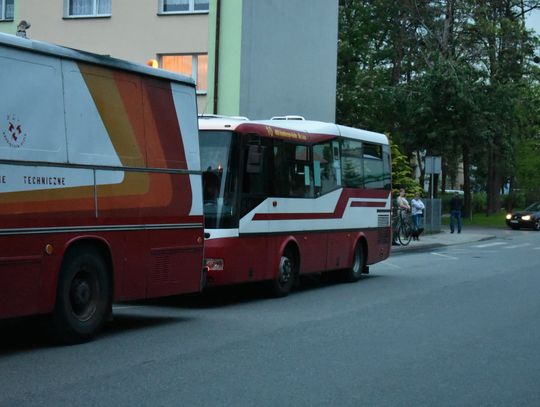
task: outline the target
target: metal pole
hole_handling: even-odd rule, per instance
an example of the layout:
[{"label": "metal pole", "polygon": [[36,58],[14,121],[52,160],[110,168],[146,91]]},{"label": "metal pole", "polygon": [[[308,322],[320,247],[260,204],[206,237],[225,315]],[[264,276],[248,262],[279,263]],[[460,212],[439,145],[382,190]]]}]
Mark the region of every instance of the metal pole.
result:
[{"label": "metal pole", "polygon": [[434,169],[435,159],[432,155],[431,159],[432,163],[431,168],[431,186],[430,191],[431,189],[431,194],[430,213],[431,211],[430,218],[430,233],[433,233],[434,227],[434,221],[433,217],[434,211],[433,212],[434,202]]}]

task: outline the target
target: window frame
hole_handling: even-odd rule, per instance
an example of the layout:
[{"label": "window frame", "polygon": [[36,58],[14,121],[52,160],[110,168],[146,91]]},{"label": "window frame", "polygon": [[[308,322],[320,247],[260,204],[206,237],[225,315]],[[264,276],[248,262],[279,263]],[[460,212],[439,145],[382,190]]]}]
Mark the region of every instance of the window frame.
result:
[{"label": "window frame", "polygon": [[0,0],[0,22],[10,22],[14,21],[15,9],[14,11],[15,5],[15,0],[13,3],[13,12],[11,16],[12,17],[6,17],[7,5],[7,0]]},{"label": "window frame", "polygon": [[77,15],[71,15],[69,8],[69,0],[64,0],[64,19],[76,19],[99,18],[110,18],[112,15],[112,4],[113,0],[110,0],[110,9],[109,13],[98,14],[98,2],[101,0],[87,0],[92,2],[93,8],[93,14]]},{"label": "window frame", "polygon": [[[191,56],[192,58],[191,63],[192,71],[191,75],[187,75],[179,72],[179,74],[191,77],[195,81],[196,85],[198,84],[199,72],[198,74],[199,60],[199,56],[205,56],[209,57],[207,53],[201,53],[174,53],[158,54],[158,66],[163,69],[163,57],[174,56]],[[207,84],[206,89],[202,90],[196,89],[197,95],[206,95],[208,91],[208,77],[206,79]],[[207,67],[207,74],[208,72],[208,65]]]},{"label": "window frame", "polygon": [[158,15],[163,16],[171,15],[194,14],[208,14],[210,6],[210,0],[209,0],[209,4],[208,9],[204,10],[195,10],[195,0],[188,0],[188,10],[184,11],[164,11],[166,0],[158,0]]}]

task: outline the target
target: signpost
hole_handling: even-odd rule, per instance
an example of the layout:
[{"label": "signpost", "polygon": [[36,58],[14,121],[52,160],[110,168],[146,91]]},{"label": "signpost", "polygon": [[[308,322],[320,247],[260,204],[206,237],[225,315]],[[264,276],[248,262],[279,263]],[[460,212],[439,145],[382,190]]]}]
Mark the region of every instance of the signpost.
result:
[{"label": "signpost", "polygon": [[441,174],[441,156],[425,156],[425,173],[430,175],[430,192],[431,190],[430,196],[431,200],[430,207],[431,211],[430,216],[430,232],[432,232],[434,227],[433,217],[434,209],[434,174]]}]

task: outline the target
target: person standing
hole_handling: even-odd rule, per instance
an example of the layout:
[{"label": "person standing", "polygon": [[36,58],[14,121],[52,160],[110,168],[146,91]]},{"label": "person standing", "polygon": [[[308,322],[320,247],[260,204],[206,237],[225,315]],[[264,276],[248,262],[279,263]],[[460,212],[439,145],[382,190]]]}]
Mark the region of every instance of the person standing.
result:
[{"label": "person standing", "polygon": [[405,196],[405,191],[403,187],[399,191],[399,195],[396,199],[397,215],[394,219],[393,223],[393,227],[392,244],[397,246],[397,229],[398,221],[405,221],[406,213],[410,211],[410,205],[408,201]]},{"label": "person standing", "polygon": [[462,224],[462,211],[463,203],[461,198],[458,192],[455,192],[450,202],[450,227],[451,233],[454,233],[454,219],[457,224],[457,232],[461,234]]},{"label": "person standing", "polygon": [[399,192],[399,196],[397,198],[397,202],[398,208],[399,210],[408,212],[411,208],[409,203],[405,196],[405,191],[402,187]]},{"label": "person standing", "polygon": [[421,199],[419,192],[416,192],[414,197],[411,201],[411,211],[413,223],[413,240],[419,240],[419,236],[423,230],[421,227],[421,222],[425,206]]}]

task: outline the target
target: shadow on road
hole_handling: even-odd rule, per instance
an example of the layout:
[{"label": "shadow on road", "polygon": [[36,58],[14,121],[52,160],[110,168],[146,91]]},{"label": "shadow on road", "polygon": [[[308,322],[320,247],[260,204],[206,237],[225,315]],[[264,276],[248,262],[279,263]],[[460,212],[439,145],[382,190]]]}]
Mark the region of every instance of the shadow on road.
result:
[{"label": "shadow on road", "polygon": [[[25,352],[46,347],[55,347],[57,346],[50,337],[47,322],[47,317],[36,317],[18,318],[0,321],[0,357],[21,352]],[[131,331],[138,331],[168,324],[179,323],[190,320],[190,318],[140,315],[132,314],[128,315],[116,312],[112,321],[106,323],[101,333],[97,335],[94,341],[98,341],[103,338],[110,337],[127,333]]]},{"label": "shadow on road", "polygon": [[[208,309],[250,303],[250,302],[281,299],[272,297],[269,293],[266,282],[258,282],[227,286],[207,288],[203,293],[169,297],[142,301],[133,302],[133,304],[142,305],[149,305],[162,307],[201,309]],[[292,296],[315,290],[322,290],[337,285],[346,284],[343,280],[343,276],[338,273],[324,273],[305,276],[301,277],[300,284],[289,294]],[[357,284],[361,284],[378,277],[373,275],[364,275]]]},{"label": "shadow on road", "polygon": [[113,318],[114,319],[106,324],[103,331],[100,336],[107,337],[127,333],[131,331],[141,331],[147,329],[170,324],[175,324],[189,321],[193,318],[178,317],[147,315],[123,314],[119,312],[115,312]]},{"label": "shadow on road", "polygon": [[25,318],[19,318],[4,320],[0,320],[0,356],[26,351],[41,347],[45,345],[50,345],[50,341],[47,334],[45,322],[43,317],[27,317]]}]

